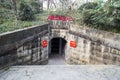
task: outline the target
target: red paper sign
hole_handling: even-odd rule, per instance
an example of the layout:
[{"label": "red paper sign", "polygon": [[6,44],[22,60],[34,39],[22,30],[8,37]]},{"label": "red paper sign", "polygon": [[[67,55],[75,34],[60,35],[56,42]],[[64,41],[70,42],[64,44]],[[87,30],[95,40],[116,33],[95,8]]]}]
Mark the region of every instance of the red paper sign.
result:
[{"label": "red paper sign", "polygon": [[47,47],[48,43],[47,40],[43,40],[45,41],[42,41],[42,46],[43,48]]},{"label": "red paper sign", "polygon": [[76,46],[77,46],[75,41],[70,41],[70,45],[71,47],[76,48]]}]

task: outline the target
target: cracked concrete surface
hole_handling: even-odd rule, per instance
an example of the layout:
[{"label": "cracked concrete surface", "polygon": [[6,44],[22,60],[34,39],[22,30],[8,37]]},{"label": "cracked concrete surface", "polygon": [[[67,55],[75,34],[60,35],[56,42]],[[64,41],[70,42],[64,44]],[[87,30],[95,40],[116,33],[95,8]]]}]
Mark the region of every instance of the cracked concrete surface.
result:
[{"label": "cracked concrete surface", "polygon": [[14,66],[10,68],[11,69],[5,71],[0,74],[0,80],[120,80],[120,68],[119,66],[105,65],[47,65],[41,66],[37,65],[35,66]]}]

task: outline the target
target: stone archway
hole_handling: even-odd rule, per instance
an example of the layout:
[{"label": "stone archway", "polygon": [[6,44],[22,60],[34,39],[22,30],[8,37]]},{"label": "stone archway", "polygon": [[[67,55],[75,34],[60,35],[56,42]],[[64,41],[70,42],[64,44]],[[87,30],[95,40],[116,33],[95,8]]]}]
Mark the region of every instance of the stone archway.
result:
[{"label": "stone archway", "polygon": [[[54,64],[64,64],[65,60],[65,48],[67,41],[63,38],[59,37],[55,37],[51,39],[49,43],[50,44],[49,57],[49,61],[51,65],[51,62]],[[58,63],[56,63],[56,62],[57,62]]]}]

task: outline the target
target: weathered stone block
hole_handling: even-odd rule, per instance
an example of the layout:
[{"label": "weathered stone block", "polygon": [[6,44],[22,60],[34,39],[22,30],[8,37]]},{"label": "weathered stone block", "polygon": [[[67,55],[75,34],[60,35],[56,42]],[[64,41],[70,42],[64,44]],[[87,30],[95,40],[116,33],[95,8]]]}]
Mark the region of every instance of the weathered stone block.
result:
[{"label": "weathered stone block", "polygon": [[111,59],[111,54],[109,53],[103,53],[103,59]]},{"label": "weathered stone block", "polygon": [[120,49],[118,53],[120,56]]},{"label": "weathered stone block", "polygon": [[83,41],[84,44],[87,44],[87,40],[85,38]]},{"label": "weathered stone block", "polygon": [[111,49],[111,53],[116,54],[120,53],[117,51],[119,50],[114,49]]},{"label": "weathered stone block", "polygon": [[95,42],[91,42],[91,45],[95,45]]},{"label": "weathered stone block", "polygon": [[78,60],[83,64],[88,64],[89,63],[89,59],[87,58],[82,58]]},{"label": "weathered stone block", "polygon": [[112,60],[114,64],[116,63],[117,59],[117,55],[112,54],[114,55],[112,55]]},{"label": "weathered stone block", "polygon": [[113,61],[109,59],[103,59],[103,63],[107,65],[107,64],[111,65],[109,64],[113,64]]},{"label": "weathered stone block", "polygon": [[72,53],[71,57],[75,59],[79,59],[76,53]]},{"label": "weathered stone block", "polygon": [[17,62],[17,64],[23,64],[24,62],[24,60],[22,59],[18,59]]},{"label": "weathered stone block", "polygon": [[41,65],[47,65],[48,63],[48,59],[44,60],[43,60],[38,63]]},{"label": "weathered stone block", "polygon": [[95,46],[93,45],[91,45],[91,50],[94,50],[95,48]]},{"label": "weathered stone block", "polygon": [[105,51],[106,53],[110,51],[110,48],[109,47],[105,47],[104,49],[104,53]]},{"label": "weathered stone block", "polygon": [[95,47],[97,48],[97,51],[101,52],[102,47],[100,46]]},{"label": "weathered stone block", "polygon": [[80,61],[73,58],[71,58],[71,60],[70,64],[75,64],[76,66],[79,62]]},{"label": "weathered stone block", "polygon": [[25,62],[30,61],[31,61],[31,56],[26,56],[24,59]]},{"label": "weathered stone block", "polygon": [[95,64],[103,64],[103,58],[98,57],[94,57],[95,62],[94,60]]},{"label": "weathered stone block", "polygon": [[24,50],[23,55],[23,56],[27,56],[27,55],[31,54],[29,50]]},{"label": "weathered stone block", "polygon": [[90,64],[95,64],[94,55],[90,55]]},{"label": "weathered stone block", "polygon": [[92,50],[91,54],[94,55],[96,55],[97,52],[94,50]]},{"label": "weathered stone block", "polygon": [[103,53],[99,52],[96,52],[96,56],[99,57],[103,57]]}]

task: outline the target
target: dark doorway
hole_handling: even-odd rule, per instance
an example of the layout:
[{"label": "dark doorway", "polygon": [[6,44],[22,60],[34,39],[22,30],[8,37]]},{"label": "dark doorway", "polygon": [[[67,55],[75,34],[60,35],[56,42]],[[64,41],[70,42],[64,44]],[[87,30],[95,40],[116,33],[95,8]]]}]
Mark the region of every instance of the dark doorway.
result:
[{"label": "dark doorway", "polygon": [[61,38],[55,38],[51,39],[51,49],[50,54],[64,54],[65,52],[65,46],[67,42],[65,39]]},{"label": "dark doorway", "polygon": [[61,65],[65,64],[65,56],[64,58],[65,52],[65,46],[67,42],[64,38],[58,38],[60,37],[51,39],[50,44],[50,50],[49,57],[49,61],[48,65]]}]

